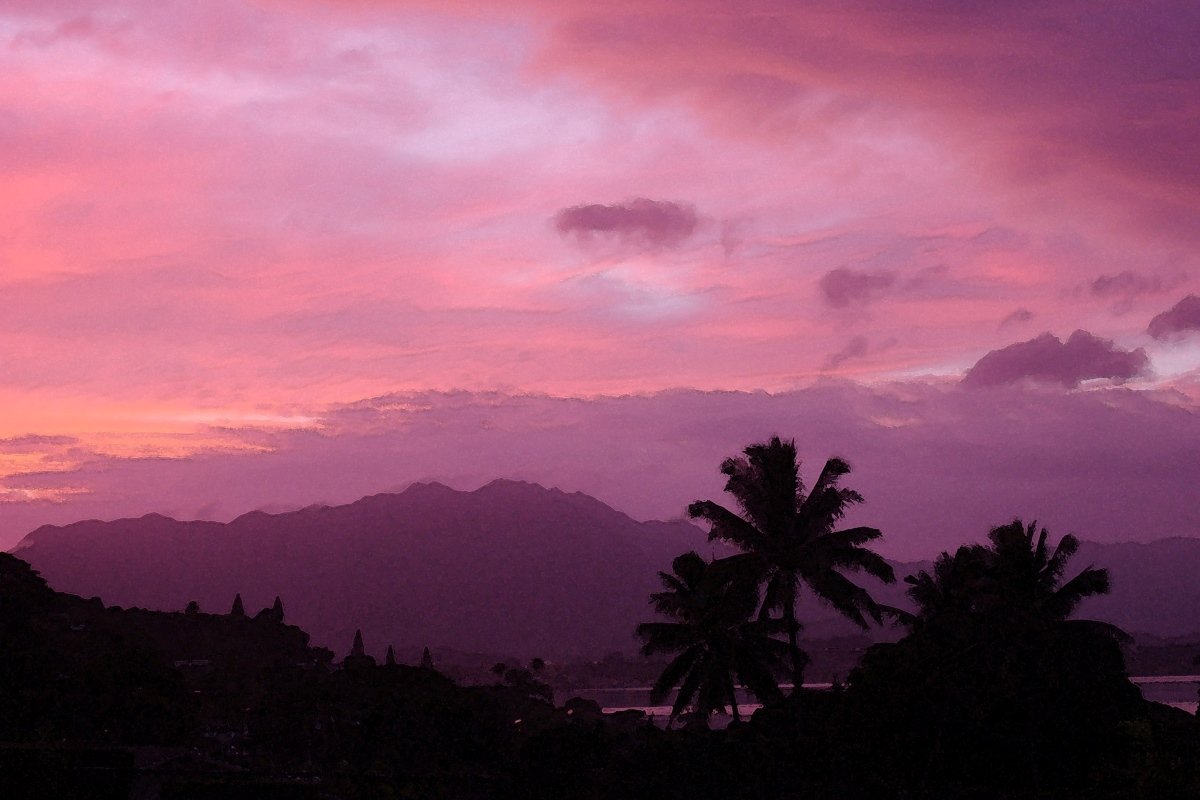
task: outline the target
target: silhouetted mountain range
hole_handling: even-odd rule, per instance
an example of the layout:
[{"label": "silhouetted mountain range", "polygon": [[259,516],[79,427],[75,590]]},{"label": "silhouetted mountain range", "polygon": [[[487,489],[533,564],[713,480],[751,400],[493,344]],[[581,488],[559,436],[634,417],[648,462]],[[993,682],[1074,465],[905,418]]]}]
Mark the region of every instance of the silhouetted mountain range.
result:
[{"label": "silhouetted mountain range", "polygon": [[[660,587],[656,573],[687,549],[720,556],[722,547],[707,543],[704,531],[685,521],[639,522],[586,495],[501,479],[469,493],[434,483],[415,484],[402,493],[374,495],[344,506],[308,508],[283,514],[249,513],[228,523],[177,521],[157,514],[108,522],[90,521],[38,528],[13,549],[60,591],[103,598],[106,603],[177,611],[194,599],[204,611],[226,612],[239,591],[248,609],[268,606],[277,594],[287,605],[289,619],[312,634],[314,642],[344,655],[356,628],[362,628],[369,651],[379,654],[392,642],[400,653],[419,652],[420,646],[522,656],[575,657],[634,650],[633,626],[653,617],[646,598]],[[1200,631],[1200,540],[1168,539],[1148,544],[1084,544],[1074,562],[1110,568],[1113,594],[1088,602],[1081,615],[1112,621],[1130,631],[1170,637]],[[852,633],[854,627],[811,600],[799,610],[809,638]],[[904,604],[904,583],[884,588],[867,581],[882,602]],[[898,578],[929,566],[927,562],[895,564]]]},{"label": "silhouetted mountain range", "polygon": [[345,506],[308,508],[284,514],[249,513],[229,523],[181,522],[158,515],[107,522],[90,521],[35,530],[16,549],[57,588],[123,605],[179,610],[192,599],[207,611],[227,611],[235,593],[241,592],[248,608],[262,607],[281,595],[293,620],[340,654],[348,648],[355,628],[363,629],[369,651],[381,651],[391,642],[406,650],[424,645],[497,653],[556,656],[631,649],[633,626],[648,613],[646,597],[658,587],[656,572],[682,550],[706,546],[703,534],[686,522],[637,522],[592,498],[510,481],[496,481],[472,492],[459,492],[439,484],[415,484],[402,493],[370,496]]}]

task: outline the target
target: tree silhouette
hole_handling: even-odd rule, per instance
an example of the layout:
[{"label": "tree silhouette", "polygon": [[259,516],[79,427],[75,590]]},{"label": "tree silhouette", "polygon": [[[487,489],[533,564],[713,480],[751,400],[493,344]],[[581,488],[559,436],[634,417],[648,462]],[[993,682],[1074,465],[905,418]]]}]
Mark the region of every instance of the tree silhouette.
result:
[{"label": "tree silhouette", "polygon": [[780,696],[775,674],[784,668],[789,650],[788,645],[772,636],[785,630],[782,620],[754,617],[758,604],[757,587],[709,563],[693,551],[677,557],[672,564],[673,573],[659,572],[665,590],[650,597],[655,610],[674,621],[641,623],[635,633],[645,641],[641,652],[647,656],[662,652],[677,653],[652,687],[651,702],[661,703],[674,687],[680,686],[670,714],[672,722],[690,705],[694,705],[696,722],[704,725],[713,711],[730,705],[735,720],[739,718],[734,681],[735,675],[760,701],[768,702]]},{"label": "tree silhouette", "polygon": [[906,620],[915,626],[935,626],[944,630],[984,624],[998,628],[998,635],[1022,635],[1068,626],[1125,642],[1129,636],[1115,626],[1097,621],[1068,619],[1085,598],[1109,592],[1108,570],[1087,567],[1068,581],[1061,581],[1068,561],[1078,551],[1079,541],[1071,534],[1064,536],[1055,548],[1048,547],[1045,527],[1038,531],[1036,521],[1025,526],[1019,519],[989,531],[990,546],[975,545],[961,547],[953,556],[943,552],[935,562],[933,574],[923,571],[905,578],[909,595],[919,607],[916,615]]},{"label": "tree silhouette", "polygon": [[1088,567],[1064,581],[1067,564],[1078,549],[1078,540],[1068,534],[1055,548],[1048,545],[1047,531],[1018,521],[991,530],[988,545],[965,546],[937,558],[932,569],[905,578],[918,610],[904,619],[913,631],[898,643],[873,646],[850,678],[849,695],[863,742],[896,742],[893,748],[878,748],[924,792],[936,784],[968,783],[1013,789],[1070,784],[1119,752],[1122,722],[1137,713],[1141,694],[1128,682],[1119,642],[1129,638],[1112,624],[1069,618],[1084,598],[1109,591],[1108,571]]},{"label": "tree silhouette", "polygon": [[1019,519],[994,529],[988,535],[992,544],[996,613],[1011,619],[1021,618],[1022,623],[1052,626],[1068,623],[1078,626],[1084,626],[1119,639],[1129,639],[1124,632],[1114,626],[1086,620],[1068,620],[1081,601],[1090,596],[1106,594],[1111,587],[1107,569],[1086,568],[1069,580],[1063,582],[1062,578],[1068,560],[1075,555],[1079,547],[1078,539],[1070,534],[1063,536],[1056,548],[1047,548],[1047,532],[1044,527],[1038,533],[1036,521],[1024,527]]},{"label": "tree silhouette", "polygon": [[242,599],[240,593],[236,593],[230,612],[230,616],[237,618],[243,618],[246,616]]},{"label": "tree silhouette", "polygon": [[743,551],[741,555],[721,560],[722,568],[735,573],[743,580],[766,585],[759,616],[763,618],[778,610],[787,632],[794,686],[800,687],[807,658],[796,641],[800,627],[794,610],[801,584],[865,629],[867,616],[880,623],[884,608],[875,603],[867,591],[850,581],[841,571],[863,571],[889,583],[895,581],[893,570],[887,562],[864,545],[882,536],[878,528],[858,527],[838,531],[834,528],[849,506],[862,502],[859,492],[838,487],[840,479],[851,471],[848,463],[836,457],[827,461],[812,489],[807,494],[799,473],[794,441],[783,442],[777,435],[766,442],[746,447],[743,456],[725,459],[720,469],[728,478],[724,490],[735,497],[741,516],[712,501],[696,501],[688,507],[689,516],[706,520],[711,526],[708,538],[725,540]]}]

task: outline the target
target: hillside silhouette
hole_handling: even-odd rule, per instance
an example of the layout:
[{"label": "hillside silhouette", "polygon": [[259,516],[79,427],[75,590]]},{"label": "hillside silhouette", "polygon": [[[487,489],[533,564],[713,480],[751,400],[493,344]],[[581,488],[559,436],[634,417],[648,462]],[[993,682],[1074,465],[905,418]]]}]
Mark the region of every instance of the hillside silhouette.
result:
[{"label": "hillside silhouette", "polygon": [[286,599],[289,617],[312,633],[316,642],[342,648],[359,627],[373,647],[431,645],[497,653],[513,652],[560,656],[633,649],[632,622],[642,613],[659,565],[704,540],[702,532],[686,522],[638,522],[590,497],[512,481],[496,481],[469,493],[434,483],[414,485],[402,493],[374,495],[345,506],[308,508],[284,514],[252,512],[227,523],[181,522],[157,515],[106,522],[90,521],[35,530],[14,551],[62,590],[122,604],[176,611],[194,599],[203,610],[226,609],[234,594],[241,591],[248,607],[267,606],[276,595]]},{"label": "hillside silhouette", "polygon": [[[282,514],[252,512],[227,523],[178,521],[156,514],[107,522],[93,520],[36,529],[14,550],[59,589],[125,606],[181,611],[192,600],[204,611],[227,612],[232,597],[240,591],[248,608],[265,608],[278,595],[286,600],[288,619],[310,632],[315,643],[340,651],[360,628],[374,657],[393,643],[401,654],[418,654],[422,646],[501,654],[538,654],[551,658],[593,657],[617,650],[631,653],[638,645],[631,622],[645,617],[648,595],[660,588],[656,575],[680,553],[695,550],[707,557],[733,552],[720,542],[708,543],[704,530],[686,521],[639,522],[589,496],[502,479],[465,493],[436,483],[415,484],[402,493],[373,495],[344,506],[307,508]],[[1085,601],[1082,611],[1135,633],[1170,638],[1200,631],[1200,587],[1193,578],[1200,570],[1200,540],[1167,539],[1148,544],[1081,544],[1078,562],[1108,564],[1112,577],[1112,593]],[[857,635],[857,627],[803,591],[798,606],[807,639]],[[887,586],[865,575],[862,582],[881,603],[905,606],[903,586]],[[931,562],[890,562],[898,576],[929,569]]]}]

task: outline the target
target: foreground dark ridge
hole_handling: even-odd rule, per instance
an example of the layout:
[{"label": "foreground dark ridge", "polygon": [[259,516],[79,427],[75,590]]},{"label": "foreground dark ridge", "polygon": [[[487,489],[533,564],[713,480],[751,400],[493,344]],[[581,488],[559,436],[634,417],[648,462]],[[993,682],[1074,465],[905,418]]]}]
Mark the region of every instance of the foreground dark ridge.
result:
[{"label": "foreground dark ridge", "polygon": [[[13,800],[48,797],[345,798],[388,796],[503,798],[749,797],[776,800],[799,798],[1128,798],[1192,797],[1200,790],[1200,732],[1195,717],[1140,700],[1115,659],[1071,658],[1042,663],[1019,680],[938,686],[918,660],[908,668],[895,645],[879,646],[845,692],[800,692],[725,731],[661,731],[636,712],[604,717],[594,703],[572,699],[557,708],[548,702],[538,663],[507,668],[487,686],[461,687],[440,674],[432,657],[420,665],[380,664],[356,648],[339,661],[286,621],[282,603],[257,611],[240,602],[227,614],[126,610],[54,591],[20,559],[0,553],[0,640],[7,645],[0,678],[0,796]],[[1003,715],[982,726],[970,722],[975,703],[1003,709],[1016,703],[1035,710],[1045,718]],[[968,733],[944,740],[936,734],[947,723]],[[969,712],[947,720],[945,709]]]}]

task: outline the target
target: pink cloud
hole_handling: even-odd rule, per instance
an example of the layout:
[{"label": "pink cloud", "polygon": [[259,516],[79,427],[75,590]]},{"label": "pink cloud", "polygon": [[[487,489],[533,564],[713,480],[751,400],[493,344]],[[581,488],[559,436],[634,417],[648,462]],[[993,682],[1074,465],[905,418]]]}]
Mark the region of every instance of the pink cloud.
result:
[{"label": "pink cloud", "polygon": [[1177,113],[1198,100],[1190,43],[1200,36],[1200,12],[1185,0],[1092,9],[1081,19],[1073,3],[1004,5],[1003,12],[976,4],[951,7],[917,4],[883,11],[859,4],[798,5],[775,0],[736,4],[657,2],[621,15],[608,15],[565,6],[543,61],[550,68],[580,72],[596,83],[651,102],[677,101],[693,105],[719,131],[786,139],[807,123],[829,134],[885,113],[931,129],[941,143],[982,156],[993,179],[1024,195],[1028,209],[1039,214],[1064,201],[1127,227],[1195,241],[1195,226],[1189,221],[1200,186],[1200,171],[1191,164],[1200,124]]},{"label": "pink cloud", "polygon": [[[738,9],[707,6],[704,14],[669,2],[593,22],[595,47],[575,53],[571,37],[587,34],[591,11],[580,4],[496,6],[485,14],[458,4],[445,13],[383,3],[264,5],[109,2],[9,5],[8,30],[73,34],[2,51],[0,167],[11,190],[0,201],[0,257],[9,276],[35,278],[40,290],[18,285],[7,332],[22,339],[6,379],[14,387],[177,398],[181,405],[279,397],[288,403],[402,388],[515,387],[554,392],[645,391],[676,385],[782,389],[810,380],[845,343],[844,319],[796,310],[886,292],[895,298],[862,324],[871,341],[901,340],[884,359],[863,360],[864,376],[950,364],[992,342],[976,323],[1023,305],[1056,314],[1061,286],[1124,269],[1128,252],[1153,262],[1144,273],[1184,268],[1132,241],[1102,248],[1075,233],[1031,228],[979,183],[972,150],[947,150],[956,126],[926,120],[926,109],[888,81],[872,81],[903,48],[937,44],[963,20],[952,16],[926,30],[915,24],[876,49],[876,29],[904,23],[835,8],[828,18],[856,23],[820,41],[805,24],[817,11],[774,4]],[[686,197],[718,225],[702,225],[688,204],[575,207],[565,238],[546,230],[546,216],[585,197],[622,197],[632,185],[650,197]],[[619,265],[600,274],[568,243],[580,234],[617,243]],[[873,56],[832,71],[822,67],[842,37]],[[1129,326],[1073,311],[1072,324],[1107,335],[1129,334]],[[231,280],[227,289],[189,284],[186,276],[208,269]],[[840,263],[851,278],[826,294],[819,277]],[[711,53],[671,28],[681,16],[711,44]],[[626,48],[633,34],[653,44],[664,35],[670,48]],[[659,82],[639,71],[660,61]],[[143,273],[180,271],[178,280]]]},{"label": "pink cloud", "polygon": [[1156,339],[1167,339],[1176,334],[1181,334],[1200,330],[1200,296],[1189,294],[1169,309],[1155,316],[1148,325],[1147,332]]},{"label": "pink cloud", "polygon": [[[859,4],[663,2],[611,8],[577,2],[453,3],[17,2],[0,10],[0,262],[6,299],[0,399],[6,436],[36,431],[89,444],[43,445],[55,468],[36,478],[29,459],[17,465],[29,490],[88,488],[92,495],[46,495],[38,513],[139,511],[160,491],[175,510],[201,507],[165,478],[234,509],[294,479],[295,493],[270,501],[303,504],[333,485],[344,500],[378,479],[353,472],[356,446],[380,473],[420,477],[388,454],[397,431],[329,442],[324,432],[217,435],[224,447],[250,436],[259,456],[211,454],[211,460],[118,458],[96,438],[119,430],[127,454],[170,456],[214,446],[199,419],[310,416],[349,398],[441,388],[575,396],[638,394],[674,387],[785,392],[816,380],[830,362],[868,382],[899,374],[958,374],[995,342],[993,322],[1020,310],[1120,341],[1143,335],[1142,320],[1076,301],[1101,274],[1106,300],[1197,273],[1195,120],[1179,110],[1195,107],[1193,9],[1172,3],[1093,9],[1083,19],[1058,4],[1010,7],[908,5],[884,12]],[[705,468],[775,425],[804,423],[765,399],[748,423],[700,458]],[[476,427],[536,424],[474,409],[438,422],[470,441]],[[433,438],[413,446],[418,459],[463,479],[495,477],[439,460]],[[697,442],[723,413],[679,395],[706,423],[673,432],[676,442]],[[594,407],[530,403],[552,426]],[[533,454],[510,461],[497,444],[493,464],[550,476]],[[624,488],[612,496],[654,508],[653,489]],[[344,485],[321,478],[325,455],[347,470]],[[633,186],[643,200],[578,206],[580,199],[626,197]],[[904,418],[904,404],[893,398],[881,419]],[[554,442],[546,463],[567,464],[569,454]],[[873,423],[839,428],[859,442]],[[863,393],[844,392],[839,402],[870,404]],[[571,246],[586,236],[612,253]],[[98,476],[112,464],[129,486]],[[839,312],[868,303],[869,320]],[[592,475],[579,488],[616,484]],[[1013,413],[1039,415],[1031,402]]]},{"label": "pink cloud", "polygon": [[1121,350],[1111,341],[1102,339],[1082,330],[1077,330],[1064,342],[1049,333],[990,352],[984,356],[967,372],[962,381],[964,385],[978,387],[1010,384],[1026,381],[1056,384],[1072,388],[1086,380],[1107,379],[1119,383],[1147,375],[1150,361],[1142,347],[1132,351]]}]

